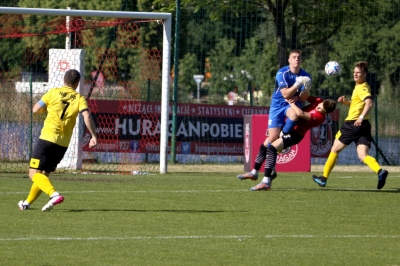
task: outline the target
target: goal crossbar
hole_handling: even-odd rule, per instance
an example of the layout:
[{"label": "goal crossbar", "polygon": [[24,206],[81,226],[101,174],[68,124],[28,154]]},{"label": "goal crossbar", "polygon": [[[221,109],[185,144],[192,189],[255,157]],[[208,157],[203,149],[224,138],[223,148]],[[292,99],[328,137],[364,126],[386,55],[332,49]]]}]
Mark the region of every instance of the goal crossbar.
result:
[{"label": "goal crossbar", "polygon": [[162,69],[162,86],[161,109],[160,141],[160,173],[163,174],[167,173],[167,157],[168,135],[168,123],[169,115],[168,111],[169,97],[169,83],[170,61],[171,34],[172,20],[172,13],[141,12],[112,11],[96,10],[87,10],[55,9],[31,8],[5,7],[0,7],[0,14],[19,14],[38,15],[61,16],[78,16],[101,17],[129,18],[163,20],[163,46]]}]

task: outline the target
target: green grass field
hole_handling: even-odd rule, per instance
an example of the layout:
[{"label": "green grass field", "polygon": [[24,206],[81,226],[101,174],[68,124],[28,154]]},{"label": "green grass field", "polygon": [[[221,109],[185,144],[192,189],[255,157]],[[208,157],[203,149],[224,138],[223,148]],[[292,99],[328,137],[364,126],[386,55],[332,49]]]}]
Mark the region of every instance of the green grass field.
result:
[{"label": "green grass field", "polygon": [[319,188],[311,179],[311,173],[280,173],[270,191],[254,192],[248,190],[257,182],[236,180],[237,173],[176,173],[164,175],[154,174],[138,176],[87,175],[53,175],[52,180],[57,189],[65,196],[65,203],[56,206],[51,212],[41,212],[41,207],[49,200],[44,194],[27,211],[20,211],[16,203],[26,196],[32,182],[23,174],[0,174],[0,265],[364,265],[400,265],[400,173],[391,173],[384,188],[380,191],[376,190],[377,177],[371,172],[356,173],[352,172],[333,173],[326,188]]}]

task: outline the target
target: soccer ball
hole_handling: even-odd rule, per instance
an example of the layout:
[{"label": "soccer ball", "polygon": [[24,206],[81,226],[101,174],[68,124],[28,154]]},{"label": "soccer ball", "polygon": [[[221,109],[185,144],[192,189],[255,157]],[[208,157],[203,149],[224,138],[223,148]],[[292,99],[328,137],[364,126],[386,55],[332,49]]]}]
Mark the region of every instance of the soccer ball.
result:
[{"label": "soccer ball", "polygon": [[338,76],[340,74],[341,68],[340,64],[338,62],[334,61],[329,61],[325,66],[325,71],[328,76]]}]

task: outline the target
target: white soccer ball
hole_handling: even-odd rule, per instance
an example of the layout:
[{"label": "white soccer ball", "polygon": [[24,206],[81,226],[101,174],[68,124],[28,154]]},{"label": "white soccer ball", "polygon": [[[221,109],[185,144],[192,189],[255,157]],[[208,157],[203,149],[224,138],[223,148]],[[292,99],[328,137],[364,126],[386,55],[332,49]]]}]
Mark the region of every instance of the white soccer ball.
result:
[{"label": "white soccer ball", "polygon": [[338,62],[334,61],[329,61],[325,66],[325,71],[328,76],[338,76],[340,74],[341,68],[340,64]]}]

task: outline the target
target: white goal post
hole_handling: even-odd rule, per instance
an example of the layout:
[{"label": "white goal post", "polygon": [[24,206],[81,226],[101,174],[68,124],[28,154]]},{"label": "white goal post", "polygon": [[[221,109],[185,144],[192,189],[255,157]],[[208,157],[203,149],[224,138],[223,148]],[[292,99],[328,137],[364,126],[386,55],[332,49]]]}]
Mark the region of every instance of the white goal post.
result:
[{"label": "white goal post", "polygon": [[162,76],[162,86],[161,109],[160,141],[160,173],[163,174],[167,173],[168,124],[169,116],[168,110],[169,100],[169,87],[171,41],[172,13],[138,12],[133,12],[89,10],[54,9],[32,8],[1,7],[0,8],[0,14],[21,14],[38,15],[61,16],[79,16],[102,17],[123,18],[160,20],[164,21],[163,25]]}]

